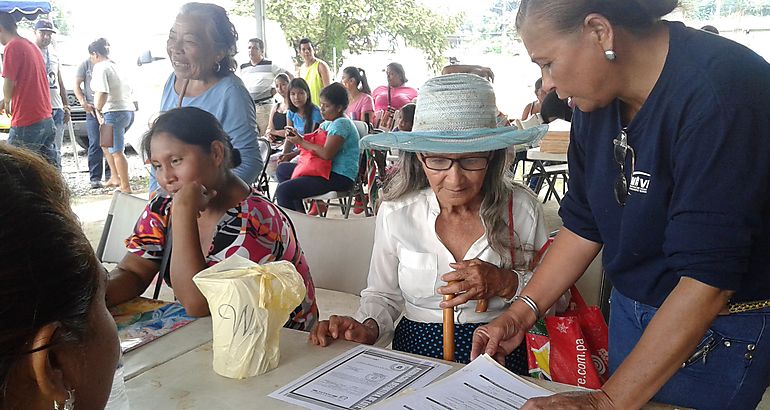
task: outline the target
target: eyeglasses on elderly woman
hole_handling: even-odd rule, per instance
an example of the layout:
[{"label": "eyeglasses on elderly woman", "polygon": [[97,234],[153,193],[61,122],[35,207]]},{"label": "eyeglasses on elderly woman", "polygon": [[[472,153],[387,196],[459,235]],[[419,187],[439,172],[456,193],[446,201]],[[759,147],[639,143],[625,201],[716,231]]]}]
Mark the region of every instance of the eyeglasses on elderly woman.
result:
[{"label": "eyeglasses on elderly woman", "polygon": [[455,162],[464,170],[469,171],[480,171],[486,169],[491,158],[491,155],[483,156],[477,156],[457,158],[450,158],[438,156],[427,156],[421,153],[419,156],[424,165],[430,170],[439,171],[445,171],[451,169]]}]

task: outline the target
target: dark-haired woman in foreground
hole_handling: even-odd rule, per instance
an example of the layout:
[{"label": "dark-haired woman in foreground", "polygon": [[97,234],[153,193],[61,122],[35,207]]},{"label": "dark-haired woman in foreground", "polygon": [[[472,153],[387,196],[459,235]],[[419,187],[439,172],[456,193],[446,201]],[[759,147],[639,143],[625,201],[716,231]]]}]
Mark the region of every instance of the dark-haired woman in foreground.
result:
[{"label": "dark-haired woman in foreground", "polygon": [[69,192],[59,172],[37,154],[5,144],[0,144],[0,190],[4,197],[0,204],[0,256],[4,262],[0,266],[0,387],[0,409],[52,409],[52,401],[57,408],[102,409],[106,405],[119,356],[119,345],[115,325],[104,303],[105,276],[102,268],[69,205]]},{"label": "dark-haired woman in foreground", "polygon": [[307,289],[306,299],[291,314],[286,327],[309,330],[317,319],[317,309],[314,299],[314,288],[308,267],[291,225],[282,212],[270,202],[254,192],[231,171],[241,161],[238,151],[233,149],[219,123],[210,113],[194,107],[185,107],[166,112],[157,119],[144,138],[142,148],[155,170],[159,182],[169,196],[159,195],[151,200],[136,225],[134,233],[127,241],[127,254],[111,275],[107,292],[108,305],[117,304],[141,295],[158,272],[168,235],[169,223],[173,240],[170,261],[170,281],[176,296],[191,316],[204,316],[209,314],[207,302],[191,279],[198,273],[235,253],[258,263],[282,260],[292,262],[303,278]]},{"label": "dark-haired woman in foreground", "polygon": [[754,409],[770,381],[770,122],[765,102],[770,100],[770,65],[755,53],[730,40],[660,19],[678,6],[676,0],[524,0],[519,9],[516,26],[532,60],[542,68],[543,86],[576,103],[569,153],[570,183],[560,211],[564,225],[536,273],[523,292],[536,306],[518,302],[491,324],[478,329],[474,338],[474,353],[504,354],[518,345],[540,311],[546,308],[581,275],[599,250],[603,250],[603,266],[614,286],[610,315],[609,356],[611,377],[600,391],[535,399],[525,408],[638,408],[650,400],[701,409]]}]

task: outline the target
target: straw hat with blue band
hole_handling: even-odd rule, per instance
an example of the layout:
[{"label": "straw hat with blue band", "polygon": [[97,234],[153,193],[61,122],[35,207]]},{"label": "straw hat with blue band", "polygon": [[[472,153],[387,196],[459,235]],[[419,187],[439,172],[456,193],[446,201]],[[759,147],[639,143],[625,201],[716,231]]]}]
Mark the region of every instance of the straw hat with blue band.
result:
[{"label": "straw hat with blue band", "polygon": [[395,149],[412,152],[437,153],[461,153],[493,151],[507,148],[514,145],[529,143],[542,139],[547,130],[547,125],[521,130],[511,127],[496,127],[496,119],[497,111],[494,90],[490,82],[474,74],[450,74],[433,78],[426,81],[420,89],[411,132],[391,132],[368,135],[360,141],[361,149]]}]

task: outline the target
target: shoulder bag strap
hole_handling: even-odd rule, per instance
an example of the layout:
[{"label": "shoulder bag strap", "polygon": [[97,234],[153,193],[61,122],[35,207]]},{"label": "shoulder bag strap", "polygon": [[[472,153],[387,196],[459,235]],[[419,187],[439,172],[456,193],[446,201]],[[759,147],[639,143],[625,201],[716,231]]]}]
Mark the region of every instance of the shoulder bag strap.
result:
[{"label": "shoulder bag strap", "polygon": [[170,277],[170,261],[172,245],[172,238],[171,219],[169,216],[169,221],[166,230],[166,240],[161,261],[159,266],[159,270],[155,290],[153,296],[153,300],[158,298],[163,281],[170,285],[171,284]]},{"label": "shoulder bag strap", "polygon": [[179,95],[177,107],[178,108],[182,107],[182,105],[183,99],[186,93],[187,88],[189,84],[190,79],[185,79],[181,93]]}]

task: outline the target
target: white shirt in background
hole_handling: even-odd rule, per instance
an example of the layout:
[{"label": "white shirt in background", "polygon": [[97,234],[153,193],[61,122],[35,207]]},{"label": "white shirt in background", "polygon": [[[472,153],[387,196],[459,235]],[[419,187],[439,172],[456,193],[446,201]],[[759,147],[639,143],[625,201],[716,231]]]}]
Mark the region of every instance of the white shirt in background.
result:
[{"label": "white shirt in background", "polygon": [[108,60],[97,63],[93,67],[91,84],[91,88],[94,93],[100,92],[108,94],[107,101],[101,111],[103,112],[126,111],[134,111],[133,98],[131,88],[114,62]]}]

